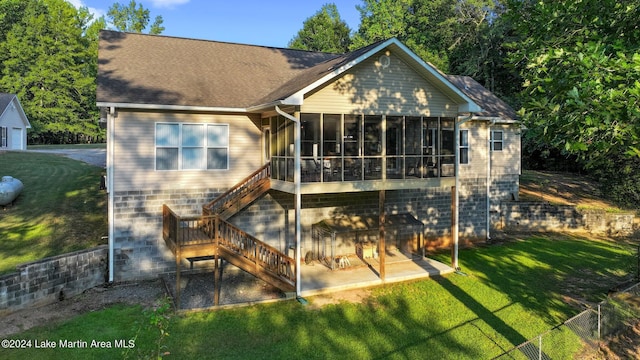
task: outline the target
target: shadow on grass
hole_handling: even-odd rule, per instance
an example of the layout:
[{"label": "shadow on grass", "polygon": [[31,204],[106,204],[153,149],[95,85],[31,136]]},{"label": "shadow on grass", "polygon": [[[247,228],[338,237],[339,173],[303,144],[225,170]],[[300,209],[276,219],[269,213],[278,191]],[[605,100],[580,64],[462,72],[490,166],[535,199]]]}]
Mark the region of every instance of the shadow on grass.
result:
[{"label": "shadow on grass", "polygon": [[[328,305],[319,310],[308,309],[293,301],[266,306],[184,316],[176,319],[171,328],[174,333],[181,333],[180,339],[172,338],[167,348],[173,349],[172,354],[179,357],[216,358],[295,358],[316,359],[339,358],[361,358],[373,359],[394,358],[437,359],[446,358],[448,354],[467,354],[456,358],[479,358],[482,354],[470,344],[462,343],[436,318],[418,320],[413,309],[416,304],[409,304],[406,300],[371,302],[364,304],[343,303],[339,305]],[[200,334],[208,334],[206,343]]]},{"label": "shadow on grass", "polygon": [[519,303],[543,318],[550,324],[556,324],[583,309],[569,305],[577,303],[594,303],[600,301],[606,296],[609,289],[633,275],[636,258],[631,246],[621,243],[598,241],[562,234],[538,235],[530,237],[525,240],[483,249],[464,250],[461,254],[463,267],[481,279],[489,286],[508,295],[513,302]]}]

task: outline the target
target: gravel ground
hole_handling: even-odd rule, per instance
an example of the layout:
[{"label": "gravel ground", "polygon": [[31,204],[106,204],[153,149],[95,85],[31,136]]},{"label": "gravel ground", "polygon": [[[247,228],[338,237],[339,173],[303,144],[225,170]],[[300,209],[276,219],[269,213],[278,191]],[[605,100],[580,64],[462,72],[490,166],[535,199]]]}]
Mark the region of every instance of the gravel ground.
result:
[{"label": "gravel ground", "polygon": [[35,152],[57,154],[65,156],[77,160],[82,161],[91,165],[102,167],[102,168],[106,168],[106,149],[53,149],[51,150],[29,150],[27,151]]},{"label": "gravel ground", "polygon": [[[225,305],[249,303],[285,298],[285,294],[279,289],[232,265],[224,263],[221,268],[219,305]],[[214,271],[210,269],[204,272],[181,272],[180,309],[202,309],[214,306]],[[175,298],[175,285],[176,281],[175,274],[170,274],[162,277],[171,296]]]}]

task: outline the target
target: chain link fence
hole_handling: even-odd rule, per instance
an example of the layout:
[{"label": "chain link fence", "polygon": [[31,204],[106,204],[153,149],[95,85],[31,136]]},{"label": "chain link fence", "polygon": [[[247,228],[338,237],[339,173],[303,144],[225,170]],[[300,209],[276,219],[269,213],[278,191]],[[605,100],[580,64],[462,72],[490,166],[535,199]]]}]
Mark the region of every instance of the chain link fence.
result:
[{"label": "chain link fence", "polygon": [[594,308],[586,310],[548,331],[494,358],[499,360],[514,359],[540,360],[547,359],[573,359],[575,354],[583,348],[584,344],[593,346],[603,339],[616,333],[628,325],[630,321],[640,318],[640,302],[633,297],[640,296],[640,282],[625,290],[613,295]]}]

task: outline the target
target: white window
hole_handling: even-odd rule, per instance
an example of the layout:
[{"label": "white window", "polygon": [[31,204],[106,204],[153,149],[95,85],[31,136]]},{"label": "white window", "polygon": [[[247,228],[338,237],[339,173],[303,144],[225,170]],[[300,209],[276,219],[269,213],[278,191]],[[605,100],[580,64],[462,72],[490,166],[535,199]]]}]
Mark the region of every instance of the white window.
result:
[{"label": "white window", "polygon": [[460,164],[468,164],[469,162],[469,131],[467,130],[460,130],[459,147]]},{"label": "white window", "polygon": [[491,147],[491,151],[502,151],[503,149],[503,143],[504,139],[502,130],[492,130],[491,133],[491,137],[490,141]]},{"label": "white window", "polygon": [[0,127],[0,147],[7,147],[7,127]]},{"label": "white window", "polygon": [[229,155],[229,127],[225,124],[194,124],[172,123],[156,123],[155,145],[156,149],[156,170],[210,170],[219,169],[224,170],[228,169]]}]

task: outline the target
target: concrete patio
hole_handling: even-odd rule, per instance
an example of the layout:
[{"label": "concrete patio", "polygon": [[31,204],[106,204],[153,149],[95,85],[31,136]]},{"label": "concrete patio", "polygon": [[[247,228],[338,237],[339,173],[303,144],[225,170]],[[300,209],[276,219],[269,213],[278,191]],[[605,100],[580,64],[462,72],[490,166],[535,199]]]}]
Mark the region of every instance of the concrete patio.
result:
[{"label": "concrete patio", "polygon": [[351,289],[369,287],[384,284],[400,282],[411,280],[423,279],[451,273],[455,271],[452,267],[432,259],[418,255],[406,255],[399,252],[387,254],[384,281],[379,276],[380,263],[377,258],[363,260],[354,256],[348,256],[350,266],[333,270],[325,265],[315,262],[311,265],[301,264],[301,296],[309,296]]}]

